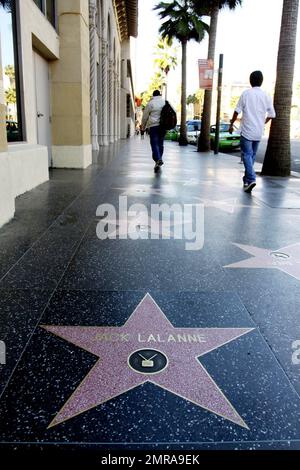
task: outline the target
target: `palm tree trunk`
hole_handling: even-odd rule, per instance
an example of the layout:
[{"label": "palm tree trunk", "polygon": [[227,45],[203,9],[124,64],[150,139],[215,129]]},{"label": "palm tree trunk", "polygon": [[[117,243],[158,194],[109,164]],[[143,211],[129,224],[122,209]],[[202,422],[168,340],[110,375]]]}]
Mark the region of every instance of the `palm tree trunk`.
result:
[{"label": "palm tree trunk", "polygon": [[186,91],[187,83],[186,79],[187,77],[186,62],[187,42],[188,41],[184,40],[181,42],[182,48],[182,72],[181,107],[181,121],[180,128],[179,145],[183,146],[188,145],[187,137],[186,116]]},{"label": "palm tree trunk", "polygon": [[167,101],[168,95],[168,74],[166,71],[165,76],[166,76],[165,87],[165,101]]},{"label": "palm tree trunk", "polygon": [[[212,90],[205,90],[203,113],[201,121],[201,130],[200,135],[198,141],[198,151],[210,151],[210,133],[211,117],[212,95]],[[216,4],[212,10],[211,15],[210,27],[209,32],[208,59],[214,61],[216,44],[217,30],[218,19],[219,11],[219,2],[216,2]]]},{"label": "palm tree trunk", "polygon": [[276,119],[272,121],[271,129],[261,175],[278,176],[289,176],[291,168],[290,129],[290,120],[294,71],[296,42],[297,24],[299,0],[284,0],[283,5],[281,28],[277,64],[277,74],[274,101],[274,105],[276,112]]}]

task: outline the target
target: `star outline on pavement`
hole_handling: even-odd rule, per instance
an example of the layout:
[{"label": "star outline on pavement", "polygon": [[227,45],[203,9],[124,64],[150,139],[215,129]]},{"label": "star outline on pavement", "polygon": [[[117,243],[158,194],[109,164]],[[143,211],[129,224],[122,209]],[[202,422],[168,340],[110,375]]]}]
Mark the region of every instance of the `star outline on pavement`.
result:
[{"label": "star outline on pavement", "polygon": [[[181,328],[174,327],[148,292],[139,303],[123,325],[120,327],[73,327],[50,326],[42,325],[43,329],[80,348],[95,355],[98,359],[77,387],[51,422],[48,429],[53,427],[77,416],[93,408],[97,407],[146,383],[151,383],[201,408],[249,430],[247,425],[221,390],[200,361],[199,358],[208,353],[254,330],[255,328]],[[91,351],[91,347],[81,345],[76,341],[66,337],[60,330],[70,330],[72,335],[73,330],[84,330],[87,332],[94,330],[105,330],[105,332],[115,332],[125,328],[126,326],[130,328],[131,323],[136,323],[135,317],[146,301],[149,302],[156,311],[160,315],[162,323],[166,324],[171,330],[174,335],[176,331],[187,332],[193,331],[206,332],[208,341],[212,341],[212,347],[208,347],[201,352],[199,351],[195,356],[191,352],[190,357],[196,359],[190,365],[188,377],[192,377],[193,367],[198,373],[198,379],[196,392],[203,393],[203,384],[204,382],[204,401],[211,402],[211,407],[204,404],[198,398],[198,402],[187,395],[180,393],[176,389],[180,389],[182,385],[180,381],[176,382],[172,386],[168,386],[164,383],[164,378],[158,380],[150,375],[142,379],[139,374],[135,377],[133,373],[132,379],[134,383],[130,387],[125,384],[115,394],[111,394],[104,399],[96,402],[94,401],[85,407],[80,404],[80,398],[82,393],[81,388],[88,383],[90,378],[95,374],[95,378],[100,375],[94,371],[105,362],[99,354]],[[74,413],[73,411],[64,417],[64,412],[68,407],[71,402],[78,403],[77,396],[79,396],[79,411]],[[215,404],[216,398],[221,398],[223,405],[227,408],[227,414],[216,410],[217,405]],[[173,369],[181,371],[180,366],[180,356],[177,352],[172,358],[174,361]],[[169,361],[169,354],[162,346],[162,351],[159,351],[157,344],[153,348],[151,344],[146,347],[163,353]],[[205,393],[212,386],[211,396],[207,399]],[[196,347],[201,349],[201,342],[198,342]],[[181,374],[185,375],[187,371],[183,370]],[[135,351],[131,348],[130,355]],[[229,336],[225,338],[225,331]],[[144,315],[143,310],[139,317]],[[218,338],[217,333],[220,333],[220,339]],[[125,375],[129,373],[124,370]],[[231,419],[229,416],[230,412],[232,415]],[[164,371],[160,371],[162,376]],[[142,345],[139,350],[143,349]],[[213,336],[208,334],[211,332]],[[102,356],[106,354],[102,352]],[[63,419],[59,418],[61,415]]]},{"label": "star outline on pavement", "polygon": [[235,209],[238,208],[244,208],[259,209],[260,207],[256,205],[251,205],[239,204],[237,198],[230,198],[219,200],[215,200],[207,199],[199,197],[194,197],[193,199],[199,200],[203,203],[205,207],[210,208],[215,208],[225,212],[231,214],[235,213]]},{"label": "star outline on pavement", "polygon": [[[181,212],[174,212],[174,221],[171,216],[166,219],[163,218],[159,219],[154,218],[145,211],[141,211],[137,213],[133,211],[129,211],[125,213],[121,213],[119,218],[113,218],[105,217],[98,222],[104,226],[112,226],[117,228],[111,232],[108,232],[108,239],[114,240],[118,239],[147,240],[158,240],[156,239],[168,240],[175,235],[176,227],[182,227],[183,231],[186,225],[191,225],[193,221],[191,217],[184,217]],[[180,221],[176,219],[177,215],[183,216]]]},{"label": "star outline on pavement", "polygon": [[[231,244],[252,255],[251,257],[222,267],[227,268],[264,269],[276,269],[300,281],[300,243],[296,243],[285,246],[276,250],[260,248],[258,247],[236,243]],[[276,260],[276,253],[280,256]]]},{"label": "star outline on pavement", "polygon": [[156,189],[153,185],[149,184],[138,184],[130,187],[115,187],[111,189],[121,191],[120,196],[135,197],[143,197],[156,196],[160,196],[164,198],[177,198],[176,192],[174,187],[170,185],[166,185],[162,187],[157,187]]}]

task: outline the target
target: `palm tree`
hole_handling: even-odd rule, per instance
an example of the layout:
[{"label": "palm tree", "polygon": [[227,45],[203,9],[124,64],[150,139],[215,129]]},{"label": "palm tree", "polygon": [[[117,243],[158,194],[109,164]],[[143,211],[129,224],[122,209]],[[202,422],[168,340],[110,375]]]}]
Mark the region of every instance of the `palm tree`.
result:
[{"label": "palm tree", "polygon": [[155,63],[161,72],[165,73],[165,98],[167,101],[167,95],[168,75],[169,71],[176,68],[178,62],[177,57],[177,48],[172,47],[172,41],[167,38],[161,38],[158,43],[156,47],[155,54],[156,56]]},{"label": "palm tree", "polygon": [[162,89],[167,87],[167,75],[170,69],[175,67],[177,64],[177,50],[171,47],[173,42],[166,39],[160,38],[156,47],[155,52],[154,69],[154,73],[150,80],[150,83],[147,90],[142,93],[142,105],[144,108],[151,98],[154,90],[158,90],[162,91]]},{"label": "palm tree", "polygon": [[274,105],[276,112],[276,119],[272,120],[269,138],[265,157],[262,170],[262,175],[277,176],[289,176],[291,168],[290,129],[290,121],[292,98],[295,57],[298,12],[299,0],[284,0],[283,5],[281,27],[277,64],[277,75],[275,88]]},{"label": "palm tree", "polygon": [[17,100],[16,97],[16,89],[11,87],[5,90],[5,100],[7,105],[8,105],[10,104],[15,105]]},{"label": "palm tree", "polygon": [[[199,14],[204,14],[208,12],[211,19],[210,22],[209,35],[208,56],[208,60],[214,60],[217,33],[217,29],[219,10],[224,7],[228,7],[234,10],[237,6],[242,4],[242,0],[193,0],[194,9]],[[212,94],[212,90],[205,90],[204,102],[200,136],[198,142],[198,151],[206,151],[210,150],[210,132],[211,116]]]},{"label": "palm tree", "polygon": [[165,85],[165,75],[161,72],[163,71],[157,70],[151,78],[149,86],[147,90],[142,93],[142,107],[145,107],[151,98],[154,90],[159,90],[161,91]]},{"label": "palm tree", "polygon": [[193,104],[193,119],[200,119],[201,117],[201,111],[204,93],[204,90],[200,89],[197,92],[187,97],[187,105]]},{"label": "palm tree", "polygon": [[162,24],[159,30],[162,37],[170,40],[175,38],[181,43],[182,51],[182,79],[181,102],[181,123],[180,130],[179,145],[187,145],[186,114],[186,88],[187,84],[186,79],[186,64],[187,42],[193,39],[200,42],[204,37],[206,31],[208,31],[208,25],[201,20],[201,16],[195,12],[191,0],[174,0],[170,2],[161,2],[154,7],[154,10],[159,10],[159,15],[161,19],[165,20]]},{"label": "palm tree", "polygon": [[4,69],[4,74],[9,78],[10,84],[11,86],[15,86],[15,69],[13,65],[6,65]]}]

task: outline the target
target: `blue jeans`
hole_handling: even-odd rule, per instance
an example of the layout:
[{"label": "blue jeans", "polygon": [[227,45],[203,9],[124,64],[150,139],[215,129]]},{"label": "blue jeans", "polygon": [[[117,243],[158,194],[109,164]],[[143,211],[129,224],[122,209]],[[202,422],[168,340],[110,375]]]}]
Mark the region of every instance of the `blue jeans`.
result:
[{"label": "blue jeans", "polygon": [[152,157],[155,162],[162,159],[163,154],[164,150],[164,140],[165,132],[159,127],[161,126],[155,126],[150,128],[150,142],[152,150]]},{"label": "blue jeans", "polygon": [[256,175],[254,170],[254,166],[255,160],[256,155],[260,141],[253,141],[249,140],[242,136],[240,138],[241,149],[243,158],[243,162],[245,167],[245,174],[243,178],[244,184],[249,184],[256,181]]}]

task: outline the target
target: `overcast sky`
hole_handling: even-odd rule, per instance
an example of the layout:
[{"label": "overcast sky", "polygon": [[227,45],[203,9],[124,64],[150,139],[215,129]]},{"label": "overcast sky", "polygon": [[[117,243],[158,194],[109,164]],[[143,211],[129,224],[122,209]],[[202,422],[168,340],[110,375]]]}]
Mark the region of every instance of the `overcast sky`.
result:
[{"label": "overcast sky", "polygon": [[[243,7],[239,7],[234,11],[222,10],[219,16],[218,35],[216,54],[216,60],[220,52],[224,54],[224,82],[232,81],[247,82],[251,71],[259,69],[263,71],[266,83],[274,81],[276,76],[276,62],[283,0],[243,0]],[[153,6],[157,4],[159,0],[139,0],[139,35],[136,46],[136,91],[140,92],[146,89],[153,69],[153,50],[157,41],[160,22],[156,12],[152,11]],[[188,93],[194,93],[198,87],[197,62],[198,58],[206,58],[208,42],[206,38],[201,44],[190,42],[188,48]],[[171,94],[177,93],[180,82],[180,71],[178,66],[178,71],[170,73]],[[300,82],[300,60],[296,60],[296,77]],[[300,37],[299,26],[297,38],[297,52],[300,52]]]}]

